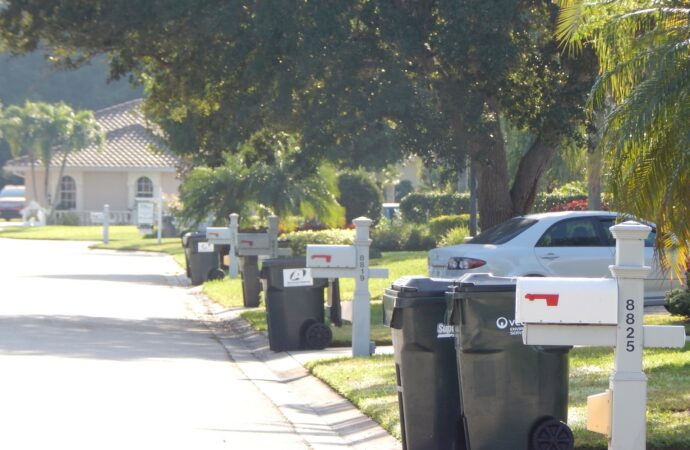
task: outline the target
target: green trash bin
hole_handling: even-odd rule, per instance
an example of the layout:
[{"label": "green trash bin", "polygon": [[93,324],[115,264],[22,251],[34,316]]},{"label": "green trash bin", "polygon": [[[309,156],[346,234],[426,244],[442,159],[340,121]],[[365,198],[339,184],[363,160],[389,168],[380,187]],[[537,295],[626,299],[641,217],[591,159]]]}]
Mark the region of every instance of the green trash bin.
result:
[{"label": "green trash bin", "polygon": [[221,268],[221,261],[219,249],[215,246],[211,250],[205,245],[207,241],[205,233],[197,232],[188,232],[181,235],[182,244],[185,252],[186,274],[191,280],[192,285],[199,285],[208,280],[221,279],[226,275]]},{"label": "green trash bin", "polygon": [[384,324],[391,327],[396,373],[403,450],[465,450],[463,431],[461,420],[453,326],[445,325],[446,307],[445,293],[455,280],[421,277],[403,277],[395,281],[390,288],[383,292],[383,310]]},{"label": "green trash bin", "polygon": [[306,267],[306,257],[296,257],[269,259],[262,261],[261,278],[265,286],[266,314],[270,349],[274,351],[282,351],[306,349],[323,349],[332,342],[332,331],[325,321],[324,291],[328,283],[328,279],[309,279]]},{"label": "green trash bin", "polygon": [[469,274],[457,281],[448,293],[449,321],[457,329],[455,342],[463,423],[467,450],[571,450],[574,446],[572,433],[566,424],[568,404],[568,353],[571,347],[561,346],[527,346],[522,343],[522,325],[515,322],[515,279],[496,277],[489,274]]}]

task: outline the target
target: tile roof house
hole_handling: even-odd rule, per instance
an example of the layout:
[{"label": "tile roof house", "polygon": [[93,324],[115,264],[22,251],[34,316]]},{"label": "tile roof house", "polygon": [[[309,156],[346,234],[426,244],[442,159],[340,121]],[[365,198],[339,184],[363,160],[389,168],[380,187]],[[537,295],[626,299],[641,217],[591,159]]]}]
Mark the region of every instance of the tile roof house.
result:
[{"label": "tile roof house", "polygon": [[[106,131],[106,138],[103,148],[90,147],[68,155],[64,175],[61,179],[56,213],[58,220],[68,212],[78,216],[81,224],[90,224],[93,212],[102,212],[105,204],[109,204],[112,220],[116,223],[135,223],[136,202],[146,198],[158,197],[159,188],[164,196],[177,194],[180,181],[176,173],[180,162],[177,157],[166,151],[163,143],[148,127],[141,110],[142,99],[137,99],[94,112],[96,120]],[[37,180],[38,198],[34,198],[29,159],[24,157],[7,162],[4,169],[25,179],[27,201],[36,200],[43,205],[48,204],[43,189],[43,169],[39,164],[35,168]],[[58,151],[51,163],[51,178],[58,176],[62,159]],[[52,187],[48,191],[54,192],[56,180],[50,180]]]}]

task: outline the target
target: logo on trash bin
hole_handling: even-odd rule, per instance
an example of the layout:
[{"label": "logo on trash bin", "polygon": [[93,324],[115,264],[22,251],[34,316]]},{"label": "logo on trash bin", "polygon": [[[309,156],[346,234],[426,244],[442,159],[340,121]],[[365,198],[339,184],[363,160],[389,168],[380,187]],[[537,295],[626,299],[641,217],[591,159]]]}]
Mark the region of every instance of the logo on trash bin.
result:
[{"label": "logo on trash bin", "polygon": [[496,325],[498,329],[503,330],[509,329],[510,336],[521,336],[523,329],[523,324],[515,320],[511,320],[504,317],[498,317],[496,321]]},{"label": "logo on trash bin", "polygon": [[283,275],[284,287],[307,286],[313,286],[313,280],[311,274],[311,270],[307,268],[299,268],[295,269],[283,269]]},{"label": "logo on trash bin", "polygon": [[452,325],[447,325],[443,323],[438,323],[437,326],[437,338],[450,338],[455,336],[455,327]]}]

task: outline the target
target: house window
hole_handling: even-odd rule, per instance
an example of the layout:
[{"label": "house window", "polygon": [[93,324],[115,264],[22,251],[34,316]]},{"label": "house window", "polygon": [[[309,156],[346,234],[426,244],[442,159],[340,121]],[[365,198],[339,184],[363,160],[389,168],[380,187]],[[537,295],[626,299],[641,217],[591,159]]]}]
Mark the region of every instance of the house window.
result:
[{"label": "house window", "polygon": [[76,184],[73,178],[69,176],[63,176],[60,181],[59,201],[57,209],[64,210],[76,209]]},{"label": "house window", "polygon": [[137,180],[136,189],[136,198],[153,198],[153,184],[151,180],[147,177],[141,177]]}]

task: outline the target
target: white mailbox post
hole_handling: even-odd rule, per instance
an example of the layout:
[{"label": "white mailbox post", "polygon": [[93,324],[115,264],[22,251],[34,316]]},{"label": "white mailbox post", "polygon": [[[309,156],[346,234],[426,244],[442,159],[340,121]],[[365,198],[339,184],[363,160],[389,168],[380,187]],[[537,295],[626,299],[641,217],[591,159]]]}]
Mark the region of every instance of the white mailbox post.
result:
[{"label": "white mailbox post", "polygon": [[683,347],[686,341],[684,326],[643,326],[643,282],[650,268],[644,265],[644,240],[651,230],[648,226],[629,221],[610,228],[616,240],[616,264],[609,267],[615,279],[531,278],[518,278],[516,293],[516,320],[524,324],[523,340],[526,345],[567,345],[608,346],[614,348],[614,368],[607,392],[588,397],[588,429],[606,435],[609,441],[609,450],[644,450],[646,445],[646,403],[647,379],[642,369],[643,347]]},{"label": "white mailbox post", "polygon": [[373,350],[370,341],[370,305],[369,278],[388,278],[388,269],[369,267],[369,252],[371,241],[369,237],[370,228],[372,221],[364,216],[353,220],[356,230],[354,245],[307,245],[307,267],[311,269],[312,278],[355,278],[355,290],[352,305],[352,313],[350,319],[352,323],[352,356],[369,356]]},{"label": "white mailbox post", "polygon": [[292,253],[290,249],[282,249],[278,247],[278,232],[279,218],[273,215],[268,217],[268,228],[267,233],[239,233],[239,214],[233,213],[229,215],[230,221],[229,227],[208,227],[206,233],[208,242],[215,244],[219,244],[230,245],[229,260],[229,277],[236,278],[239,272],[238,256],[268,256],[275,259],[279,256],[288,256]]}]

